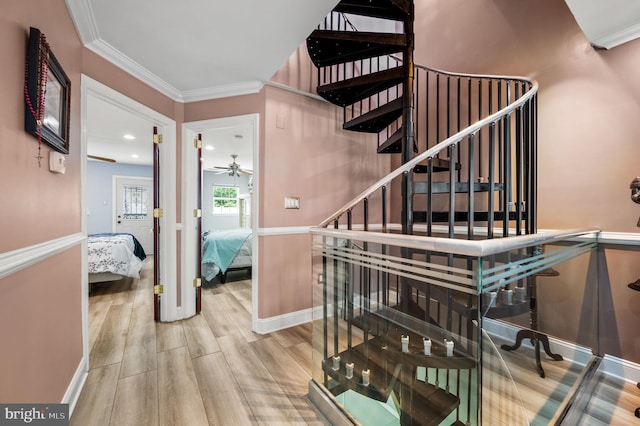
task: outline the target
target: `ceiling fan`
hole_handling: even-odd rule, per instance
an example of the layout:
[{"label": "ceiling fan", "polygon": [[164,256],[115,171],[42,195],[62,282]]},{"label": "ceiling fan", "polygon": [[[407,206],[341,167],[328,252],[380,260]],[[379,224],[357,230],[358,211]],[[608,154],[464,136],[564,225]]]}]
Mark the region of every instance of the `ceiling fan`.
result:
[{"label": "ceiling fan", "polygon": [[252,175],[252,170],[242,169],[238,163],[236,162],[237,154],[232,154],[231,156],[234,161],[226,167],[216,166],[212,167],[215,169],[220,169],[225,171],[220,171],[216,174],[226,173],[230,176],[240,176],[240,174],[248,175]]},{"label": "ceiling fan", "polygon": [[87,154],[87,158],[95,159],[95,160],[108,162],[115,163],[116,161],[116,160],[111,158],[98,156],[92,155]]}]

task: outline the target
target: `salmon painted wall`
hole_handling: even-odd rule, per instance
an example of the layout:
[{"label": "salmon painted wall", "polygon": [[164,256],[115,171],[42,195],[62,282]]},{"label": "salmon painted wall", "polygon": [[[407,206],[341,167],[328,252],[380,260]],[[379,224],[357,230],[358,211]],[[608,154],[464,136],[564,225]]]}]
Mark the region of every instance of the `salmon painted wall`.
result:
[{"label": "salmon painted wall", "polygon": [[[478,2],[425,0],[416,3],[416,63],[458,72],[529,76],[539,82],[539,188],[538,228],[543,229],[563,229],[596,225],[605,231],[636,233],[640,207],[630,200],[629,183],[639,172],[640,144],[636,141],[640,131],[640,85],[636,66],[640,61],[640,39],[606,51],[592,48],[563,1],[551,0],[487,0]],[[599,290],[608,297],[600,301],[599,310],[608,316],[599,335],[600,351],[640,363],[640,338],[634,326],[640,316],[640,294],[627,288],[626,284],[640,277],[639,252],[604,247],[600,260],[609,265]],[[546,321],[556,335],[577,336],[579,326],[572,322]],[[575,306],[586,306],[588,296],[575,293]],[[548,298],[563,298],[562,291],[544,290]],[[585,281],[578,273],[574,278]]]},{"label": "salmon painted wall", "polygon": [[[389,171],[389,157],[376,154],[377,145],[375,136],[342,130],[342,110],[325,102],[272,87],[266,87],[266,105],[264,119],[264,141],[261,147],[261,178],[260,191],[261,227],[268,229],[303,226],[315,226]],[[309,234],[292,234],[286,235],[261,237],[259,278],[260,282],[259,317],[266,318],[304,309],[311,308],[311,240]],[[300,209],[284,209],[284,197],[300,197]]]},{"label": "salmon painted wall", "polygon": [[[0,143],[2,147],[0,158],[1,197],[3,206],[2,237],[0,241],[0,253],[80,232],[80,158],[79,133],[80,78],[82,47],[69,17],[63,0],[50,1],[45,4],[7,0],[0,4],[0,37],[3,41],[0,45],[2,78],[0,82],[2,97],[0,112],[3,118],[0,128]],[[37,166],[38,140],[24,131],[23,93],[26,44],[30,26],[38,28],[44,33],[54,53],[71,82],[70,153],[66,158],[67,164],[66,174],[55,174],[48,171],[49,146],[42,144],[42,167]]]},{"label": "salmon painted wall", "polygon": [[[81,232],[80,185],[80,77],[82,62],[82,47],[63,0],[32,2],[5,0],[0,5],[0,54],[3,59],[0,64],[0,113],[4,119],[0,122],[0,182],[0,197],[2,201],[0,254]],[[0,353],[0,402],[61,402],[82,357],[80,247],[77,246],[0,280],[0,339],[3,343]],[[70,151],[66,158],[66,174],[55,174],[48,171],[48,146],[42,145],[43,163],[39,168],[36,158],[38,147],[37,139],[24,131],[23,101],[25,50],[30,26],[39,28],[46,36],[51,48],[71,82]]]}]

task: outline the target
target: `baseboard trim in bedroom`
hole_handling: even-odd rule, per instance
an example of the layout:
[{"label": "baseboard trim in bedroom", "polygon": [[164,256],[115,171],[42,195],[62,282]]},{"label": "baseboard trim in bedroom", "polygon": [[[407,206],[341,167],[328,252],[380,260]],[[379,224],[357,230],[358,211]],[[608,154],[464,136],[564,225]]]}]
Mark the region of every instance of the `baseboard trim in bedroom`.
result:
[{"label": "baseboard trim in bedroom", "polygon": [[69,415],[71,417],[88,376],[88,357],[83,357],[80,362],[76,371],[62,399],[61,403],[65,404],[69,404]]},{"label": "baseboard trim in bedroom", "polygon": [[0,254],[0,279],[6,277],[40,262],[50,257],[67,250],[81,243],[86,237],[82,232],[52,240]]}]

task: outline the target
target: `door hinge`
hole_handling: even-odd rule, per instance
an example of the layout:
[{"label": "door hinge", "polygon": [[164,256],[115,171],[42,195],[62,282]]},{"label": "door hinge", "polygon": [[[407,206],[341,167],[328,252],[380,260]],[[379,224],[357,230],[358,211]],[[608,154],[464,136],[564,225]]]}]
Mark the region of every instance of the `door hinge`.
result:
[{"label": "door hinge", "polygon": [[194,209],[194,210],[193,214],[195,218],[200,218],[202,217],[202,213],[201,209]]},{"label": "door hinge", "polygon": [[158,144],[162,143],[162,135],[160,134],[154,134],[153,136],[153,140],[154,144]]},{"label": "door hinge", "polygon": [[196,287],[201,287],[201,278],[195,278],[193,281],[193,287],[198,288]]},{"label": "door hinge", "polygon": [[198,139],[194,139],[194,147],[197,149],[201,149],[202,147],[202,141]]},{"label": "door hinge", "polygon": [[155,218],[159,218],[163,217],[163,209],[161,208],[157,208],[153,210],[153,217]]},{"label": "door hinge", "polygon": [[155,285],[154,288],[154,294],[163,294],[163,285]]}]

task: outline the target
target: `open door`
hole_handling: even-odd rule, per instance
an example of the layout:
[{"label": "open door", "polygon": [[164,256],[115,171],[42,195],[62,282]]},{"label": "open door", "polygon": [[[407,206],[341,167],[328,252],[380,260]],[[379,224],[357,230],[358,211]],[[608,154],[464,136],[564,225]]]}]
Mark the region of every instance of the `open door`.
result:
[{"label": "open door", "polygon": [[202,197],[203,177],[202,144],[202,134],[198,133],[196,142],[195,143],[197,151],[197,178],[196,213],[196,225],[198,238],[196,242],[197,246],[196,251],[197,254],[196,259],[197,263],[196,268],[197,273],[196,284],[196,290],[195,294],[196,300],[196,314],[201,313],[201,303],[202,299],[201,295],[202,269]]},{"label": "open door", "polygon": [[153,207],[153,241],[154,263],[154,320],[159,322],[161,317],[160,307],[161,297],[163,290],[160,279],[160,218],[162,215],[162,211],[159,207],[160,199],[160,155],[159,144],[161,141],[161,136],[158,132],[158,128],[154,125],[153,130]]}]

